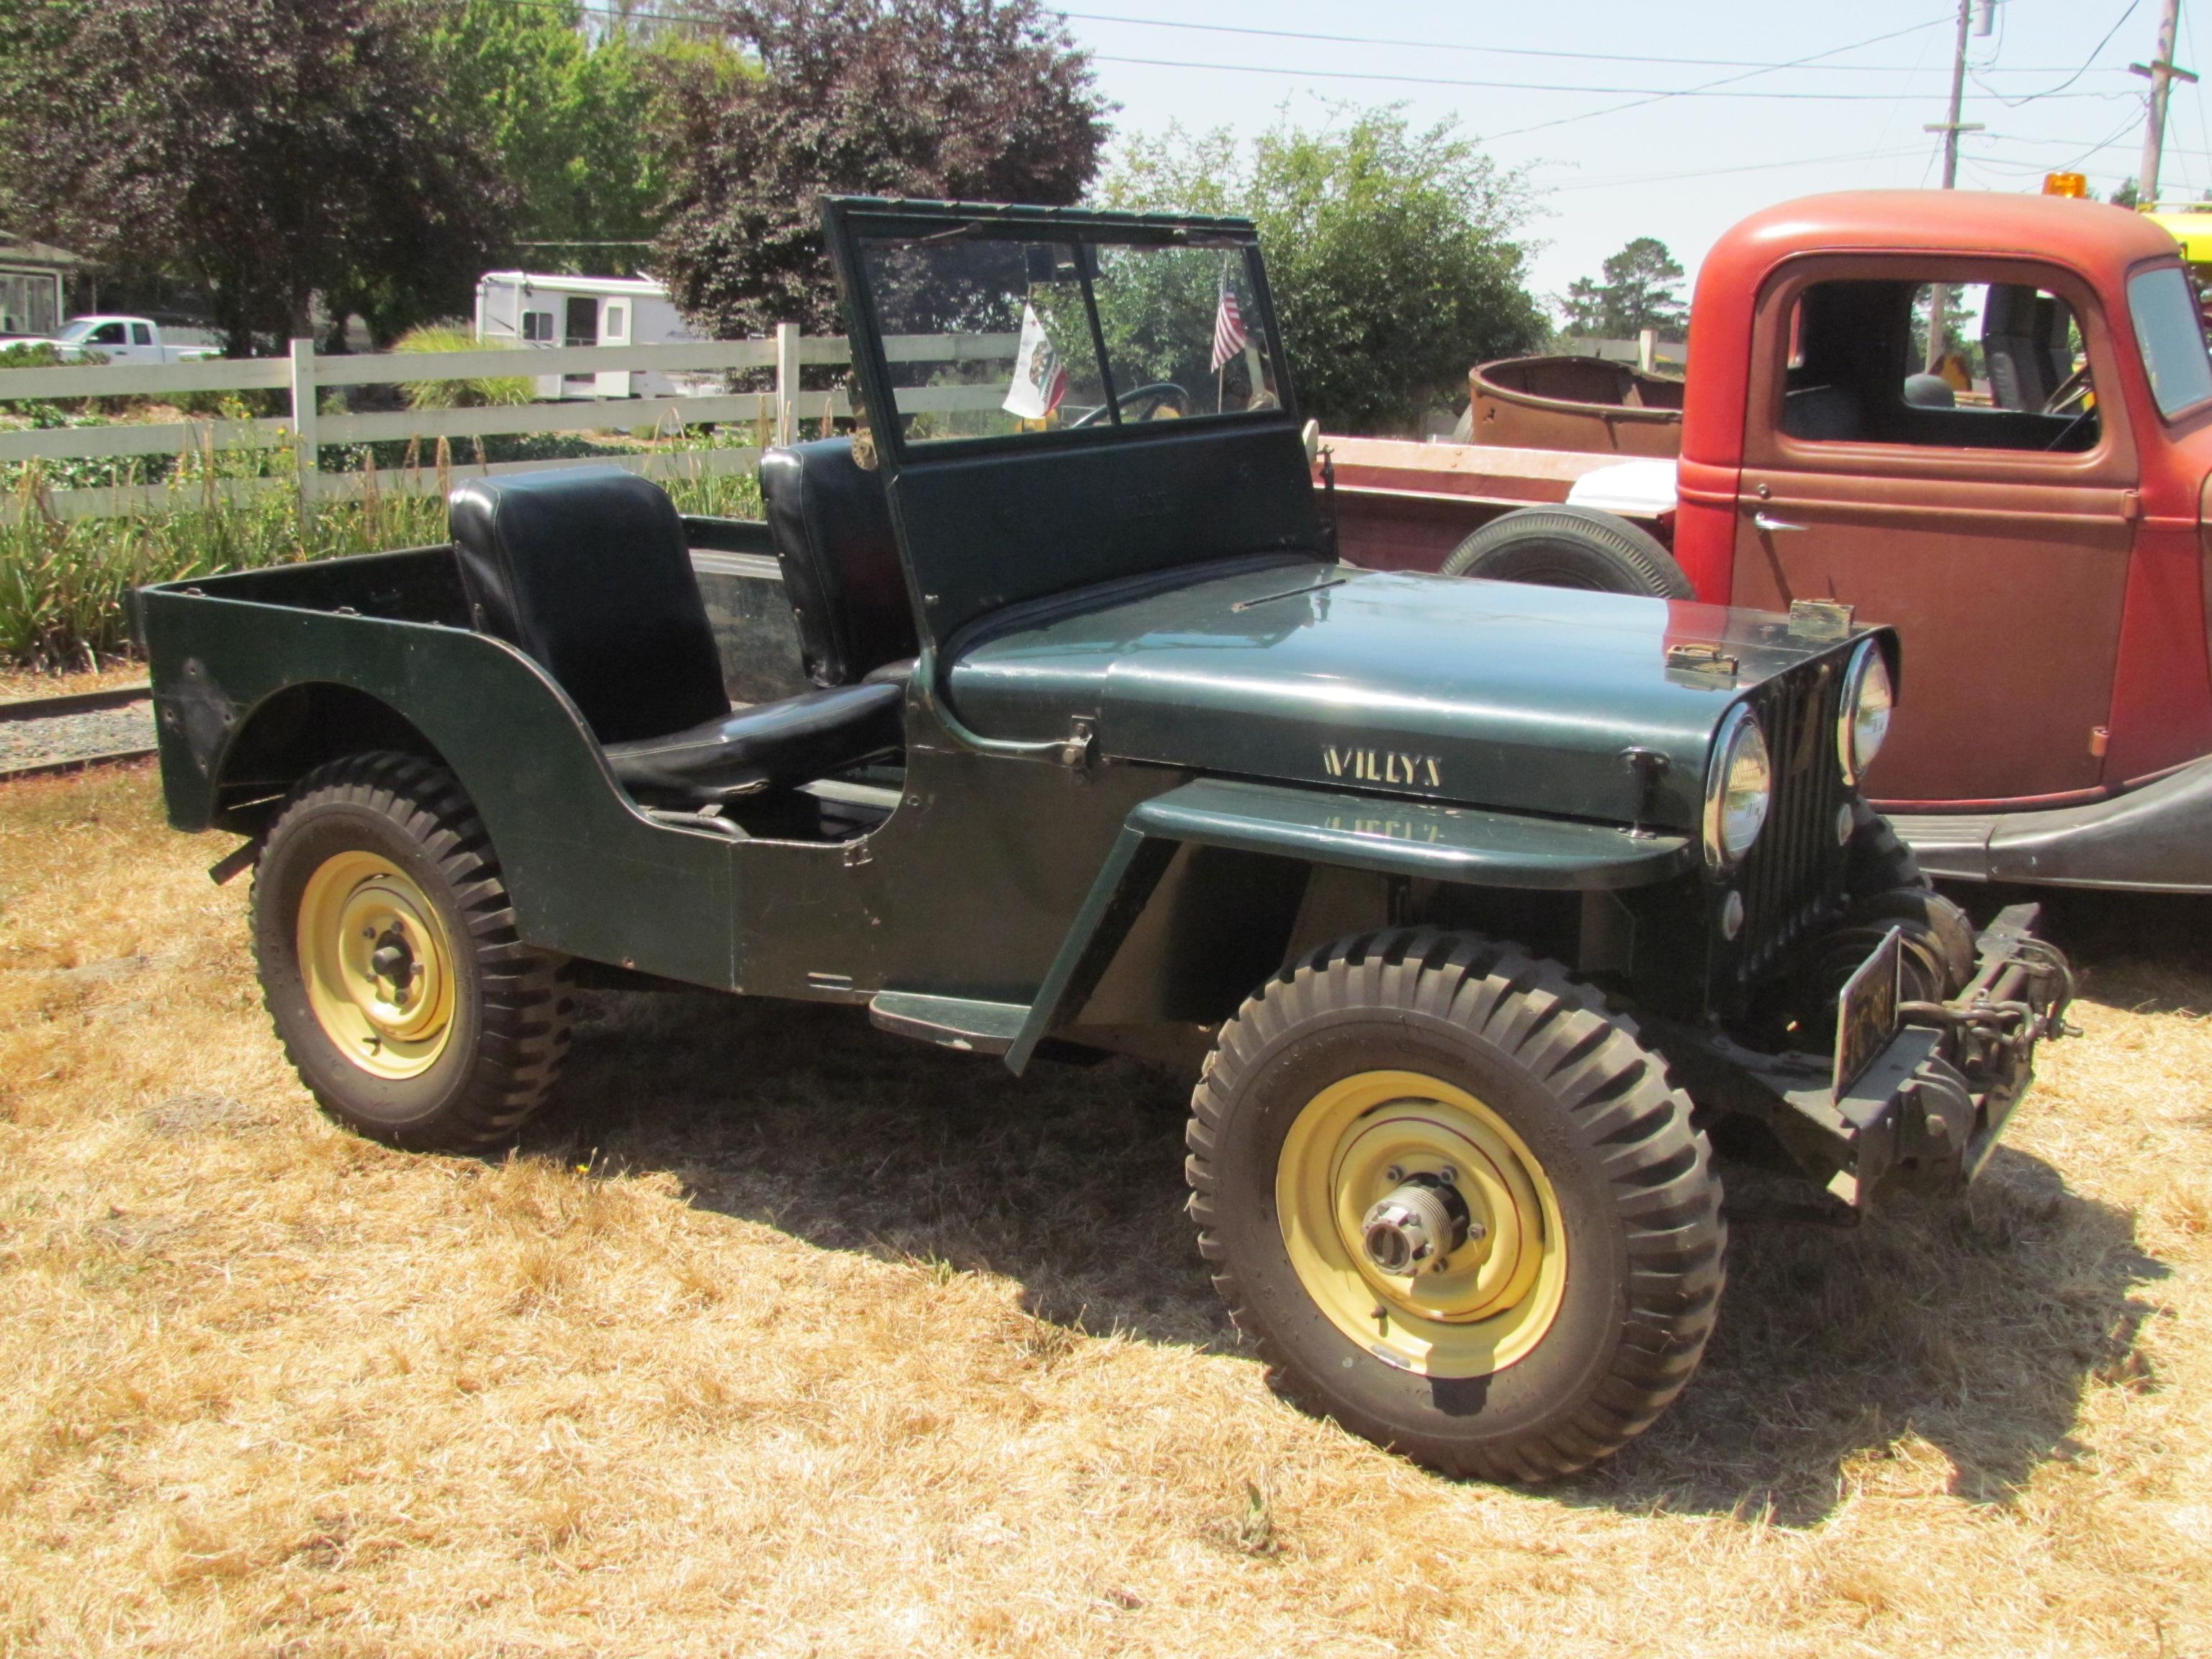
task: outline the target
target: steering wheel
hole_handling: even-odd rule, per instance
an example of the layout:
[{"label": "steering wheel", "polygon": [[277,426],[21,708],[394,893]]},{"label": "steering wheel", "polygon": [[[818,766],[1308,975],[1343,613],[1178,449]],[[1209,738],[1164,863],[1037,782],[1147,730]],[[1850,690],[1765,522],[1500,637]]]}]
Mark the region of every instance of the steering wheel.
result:
[{"label": "steering wheel", "polygon": [[[1146,412],[1133,418],[1146,420],[1158,418],[1161,409],[1172,405],[1176,416],[1188,416],[1190,404],[1189,393],[1177,383],[1164,381],[1146,384],[1116,396],[1115,404],[1127,417],[1130,405],[1143,403]],[[1107,417],[1109,406],[1103,404],[1069,423],[1069,430],[1095,424]]]},{"label": "steering wheel", "polygon": [[2063,413],[2069,405],[2078,402],[2089,392],[2089,371],[2086,363],[2068,376],[2045,402],[2040,412],[2045,416]]}]

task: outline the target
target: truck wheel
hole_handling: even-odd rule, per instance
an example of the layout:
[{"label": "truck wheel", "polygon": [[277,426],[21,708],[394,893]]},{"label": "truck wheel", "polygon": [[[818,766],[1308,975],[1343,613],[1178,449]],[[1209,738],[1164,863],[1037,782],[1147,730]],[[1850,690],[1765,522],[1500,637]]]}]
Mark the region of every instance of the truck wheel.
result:
[{"label": "truck wheel", "polygon": [[1847,880],[1851,898],[1848,923],[1874,927],[1873,942],[1892,924],[1903,927],[1908,957],[1918,954],[1929,964],[1918,988],[1908,987],[1907,996],[1934,989],[1921,1000],[1942,1000],[1957,994],[1971,979],[1976,965],[1976,931],[1963,908],[1936,891],[1918,866],[1915,855],[1884,817],[1863,800],[1854,803],[1854,827],[1849,848]]},{"label": "truck wheel", "polygon": [[1492,521],[1464,539],[1444,562],[1441,574],[1609,592],[1637,594],[1685,600],[1697,598],[1692,586],[1667,548],[1639,526],[1611,514],[1577,507],[1549,506],[1516,510]]},{"label": "truck wheel", "polygon": [[1633,1026],[1558,966],[1474,935],[1395,930],[1312,951],[1252,997],[1224,1027],[1194,1093],[1187,1170],[1200,1249],[1240,1330],[1254,1340],[1287,1395],[1370,1439],[1449,1474],[1534,1480],[1565,1474],[1610,1454],[1648,1425],[1687,1382],[1714,1325],[1727,1239],[1707,1144],[1660,1057],[1641,1046]]},{"label": "truck wheel", "polygon": [[356,756],[323,766],[301,781],[268,836],[254,882],[252,929],[264,998],[291,1063],[325,1112],[369,1137],[409,1149],[470,1150],[506,1139],[543,1100],[566,1053],[569,1006],[566,961],[520,943],[510,901],[483,828],[453,775],[435,763],[399,753]]}]

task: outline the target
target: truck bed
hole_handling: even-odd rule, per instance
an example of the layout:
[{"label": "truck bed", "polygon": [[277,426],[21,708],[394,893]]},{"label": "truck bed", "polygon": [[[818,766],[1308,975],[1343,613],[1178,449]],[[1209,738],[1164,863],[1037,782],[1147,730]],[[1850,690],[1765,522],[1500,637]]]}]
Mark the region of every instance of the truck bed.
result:
[{"label": "truck bed", "polygon": [[1492,519],[1519,507],[1564,502],[1575,482],[1590,473],[1623,463],[1620,454],[1329,436],[1319,441],[1334,460],[1341,557],[1372,568],[1434,571],[1462,540]]}]

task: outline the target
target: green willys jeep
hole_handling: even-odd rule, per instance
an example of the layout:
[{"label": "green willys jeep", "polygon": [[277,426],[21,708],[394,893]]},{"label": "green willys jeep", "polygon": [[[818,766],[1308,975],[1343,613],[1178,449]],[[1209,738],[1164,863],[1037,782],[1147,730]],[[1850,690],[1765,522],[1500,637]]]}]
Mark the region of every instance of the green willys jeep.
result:
[{"label": "green willys jeep", "polygon": [[[1893,637],[1817,605],[1785,617],[1656,599],[1361,570],[1334,559],[1251,225],[1239,221],[842,198],[823,216],[846,292],[866,430],[765,455],[766,524],[679,517],[656,485],[613,468],[487,477],[453,491],[451,544],[208,578],[141,592],[171,821],[248,836],[216,874],[256,864],[252,927],[269,1009],[300,1076],[337,1119],[398,1146],[466,1150],[506,1139],[544,1097],[562,1060],[572,986],[667,983],[862,1006],[878,1027],[1026,1068],[1037,1056],[1117,1050],[1194,1075],[1188,1174],[1199,1246],[1237,1320],[1294,1398],[1439,1469],[1501,1479],[1556,1476],[1607,1455],[1650,1424],[1690,1377],[1714,1323],[1727,1235],[1709,1135],[1788,1165],[1833,1210],[1863,1207],[1880,1183],[1960,1184],[1977,1172],[2028,1083],[2036,1041],[2061,1029],[2070,979],[2022,906],[1979,933],[1933,891],[1853,786],[1885,734],[1899,670]],[[805,690],[733,708],[692,562],[713,550],[776,560],[804,652]]]}]

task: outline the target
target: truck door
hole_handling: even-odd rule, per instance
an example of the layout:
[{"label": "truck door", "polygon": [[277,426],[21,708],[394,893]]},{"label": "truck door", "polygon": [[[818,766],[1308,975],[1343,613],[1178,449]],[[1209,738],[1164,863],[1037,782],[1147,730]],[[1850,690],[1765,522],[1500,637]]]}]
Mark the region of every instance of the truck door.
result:
[{"label": "truck door", "polygon": [[[1865,786],[1877,801],[1901,803],[2016,802],[2094,790],[2100,784],[2137,501],[2137,462],[2119,398],[2100,398],[2097,387],[2119,385],[2104,322],[2087,289],[2066,273],[2029,263],[1832,256],[1784,268],[1762,295],[1755,324],[1731,598],[1739,605],[1784,609],[1795,599],[1834,599],[1855,606],[1859,621],[1895,624],[1905,653],[1899,720]],[[1946,325],[1940,374],[1924,374],[1929,317],[1942,303]]]},{"label": "truck door", "polygon": [[100,353],[109,364],[128,363],[136,360],[140,354],[134,355],[130,349],[127,327],[120,321],[104,322],[88,331],[82,343],[86,347]]},{"label": "truck door", "polygon": [[[601,307],[598,343],[604,347],[624,347],[631,343],[631,304],[627,299],[610,299]],[[629,398],[632,392],[632,374],[628,370],[602,372],[595,377],[595,395],[605,398]]]}]

